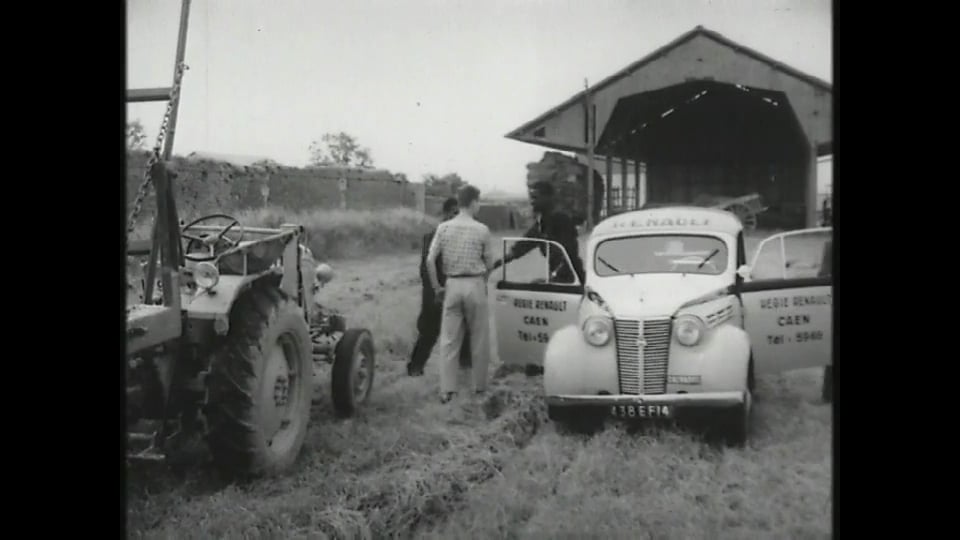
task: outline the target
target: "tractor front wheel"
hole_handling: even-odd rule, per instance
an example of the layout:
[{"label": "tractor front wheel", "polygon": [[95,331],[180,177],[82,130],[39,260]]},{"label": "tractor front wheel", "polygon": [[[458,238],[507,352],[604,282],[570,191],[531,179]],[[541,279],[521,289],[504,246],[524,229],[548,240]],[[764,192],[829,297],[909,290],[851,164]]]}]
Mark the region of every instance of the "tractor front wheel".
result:
[{"label": "tractor front wheel", "polygon": [[229,476],[264,476],[282,472],[294,463],[303,444],[309,422],[312,387],[312,347],[308,327],[297,304],[277,288],[266,284],[257,284],[237,300],[230,315],[230,328],[223,347],[214,355],[208,380],[209,398],[206,412],[209,426],[208,441],[215,463]]},{"label": "tractor front wheel", "polygon": [[332,370],[332,401],[335,412],[342,417],[348,417],[354,415],[359,407],[366,401],[370,394],[373,383],[375,370],[375,353],[372,335],[367,329],[348,329],[336,345]]}]

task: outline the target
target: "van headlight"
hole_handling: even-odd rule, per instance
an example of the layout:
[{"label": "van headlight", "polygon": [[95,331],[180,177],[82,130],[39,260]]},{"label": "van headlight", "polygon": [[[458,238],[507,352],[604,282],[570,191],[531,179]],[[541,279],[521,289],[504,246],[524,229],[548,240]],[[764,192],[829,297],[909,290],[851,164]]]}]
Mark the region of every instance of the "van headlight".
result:
[{"label": "van headlight", "polygon": [[582,328],[584,336],[587,342],[594,346],[600,347],[605,345],[610,341],[611,335],[611,324],[608,318],[594,316],[586,319]]},{"label": "van headlight", "polygon": [[219,272],[216,266],[209,262],[198,262],[194,268],[194,280],[198,288],[208,290],[216,286],[219,280]]},{"label": "van headlight", "polygon": [[701,340],[706,328],[705,324],[701,318],[694,315],[682,315],[677,318],[675,324],[675,335],[677,340],[680,344],[688,347],[692,347],[698,344]]}]

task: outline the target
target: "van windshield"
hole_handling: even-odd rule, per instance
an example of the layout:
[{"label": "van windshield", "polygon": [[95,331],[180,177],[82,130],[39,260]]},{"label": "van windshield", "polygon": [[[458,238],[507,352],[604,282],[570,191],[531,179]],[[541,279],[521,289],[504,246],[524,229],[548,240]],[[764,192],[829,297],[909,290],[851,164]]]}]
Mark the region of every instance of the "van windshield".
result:
[{"label": "van windshield", "polygon": [[594,268],[597,275],[601,277],[628,274],[659,273],[686,273],[716,275],[723,273],[728,264],[728,251],[725,242],[716,237],[697,235],[644,235],[605,240],[596,247],[594,258]]}]

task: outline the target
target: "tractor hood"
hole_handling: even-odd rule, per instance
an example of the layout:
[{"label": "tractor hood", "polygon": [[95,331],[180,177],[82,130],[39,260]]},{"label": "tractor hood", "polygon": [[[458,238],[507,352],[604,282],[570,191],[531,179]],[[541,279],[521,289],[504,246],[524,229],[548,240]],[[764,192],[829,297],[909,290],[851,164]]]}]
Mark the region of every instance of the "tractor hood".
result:
[{"label": "tractor hood", "polygon": [[602,297],[616,317],[634,318],[665,317],[674,315],[678,309],[686,303],[718,290],[726,285],[726,280],[719,276],[675,273],[624,275],[599,278],[589,286]]}]

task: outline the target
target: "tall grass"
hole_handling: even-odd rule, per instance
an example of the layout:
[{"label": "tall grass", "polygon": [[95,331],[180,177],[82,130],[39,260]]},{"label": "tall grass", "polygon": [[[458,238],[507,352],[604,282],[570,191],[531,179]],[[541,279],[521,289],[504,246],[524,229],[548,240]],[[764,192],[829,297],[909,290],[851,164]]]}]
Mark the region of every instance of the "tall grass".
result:
[{"label": "tall grass", "polygon": [[[304,226],[306,233],[306,244],[320,261],[364,257],[379,254],[403,253],[420,249],[423,235],[431,231],[438,223],[437,219],[408,208],[395,208],[371,211],[341,210],[316,210],[301,212],[293,211],[279,207],[263,208],[231,212],[244,226],[275,228],[283,224],[298,224]],[[130,238],[148,238],[151,223],[145,222],[138,225]],[[188,222],[200,216],[184,216]]]},{"label": "tall grass", "polygon": [[436,226],[437,220],[414,210],[406,208],[395,208],[372,211],[319,210],[304,212],[293,212],[281,208],[269,207],[242,212],[237,216],[241,223],[264,227],[278,227],[283,223],[301,224],[306,230],[306,244],[318,260],[325,260],[364,257],[376,254],[407,252],[421,248],[422,237]]}]

